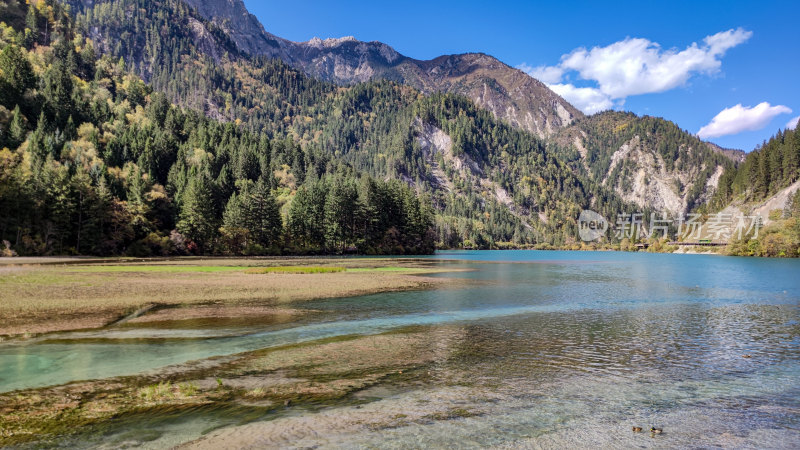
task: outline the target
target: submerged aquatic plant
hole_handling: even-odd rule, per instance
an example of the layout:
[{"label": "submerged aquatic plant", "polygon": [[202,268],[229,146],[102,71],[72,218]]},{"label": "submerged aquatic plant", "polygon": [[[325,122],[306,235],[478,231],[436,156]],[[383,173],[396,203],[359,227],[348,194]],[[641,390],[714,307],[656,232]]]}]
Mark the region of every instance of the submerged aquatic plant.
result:
[{"label": "submerged aquatic plant", "polygon": [[265,397],[267,393],[265,389],[262,387],[257,387],[257,388],[247,391],[244,395],[245,397],[256,398],[261,398]]},{"label": "submerged aquatic plant", "polygon": [[178,390],[182,396],[189,397],[196,395],[198,389],[196,384],[188,382],[178,384]]},{"label": "submerged aquatic plant", "polygon": [[140,397],[149,402],[156,402],[171,399],[174,397],[173,387],[170,381],[166,381],[153,385],[147,386],[139,390],[139,397]]}]

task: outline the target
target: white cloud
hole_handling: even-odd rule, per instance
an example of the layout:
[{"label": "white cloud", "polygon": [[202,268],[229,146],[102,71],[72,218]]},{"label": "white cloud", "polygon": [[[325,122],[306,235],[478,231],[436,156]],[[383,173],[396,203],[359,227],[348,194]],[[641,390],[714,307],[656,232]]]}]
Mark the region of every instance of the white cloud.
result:
[{"label": "white cloud", "polygon": [[606,95],[595,88],[585,87],[576,87],[571,84],[550,84],[549,87],[556,93],[571,103],[571,104],[585,113],[592,114],[601,111],[610,109],[614,106],[614,102]]},{"label": "white cloud", "polygon": [[683,50],[673,49],[663,50],[659,44],[642,38],[627,38],[604,47],[580,48],[562,56],[559,65],[533,67],[523,64],[518,67],[549,85],[559,84],[567,73],[576,72],[579,78],[596,82],[596,90],[606,96],[608,101],[623,100],[628,96],[662,92],[682,86],[695,74],[716,74],[721,66],[721,57],[730,49],[746,41],[752,36],[752,32],[740,28],[721,32],[704,38],[701,44],[693,43]]},{"label": "white cloud", "polygon": [[787,114],[793,111],[784,105],[771,106],[768,102],[763,102],[754,107],[743,107],[741,104],[725,109],[715,116],[708,125],[702,127],[698,133],[698,137],[705,139],[737,134],[746,131],[753,131],[763,129],[775,117],[781,114]]},{"label": "white cloud", "polygon": [[734,47],[748,40],[752,36],[752,32],[737,28],[718,33],[704,38],[704,42],[710,50],[712,54],[722,56],[729,49]]},{"label": "white cloud", "polygon": [[517,66],[517,68],[527,73],[534,78],[546,84],[555,84],[560,82],[564,72],[563,68],[556,66],[543,66],[533,67],[524,63]]},{"label": "white cloud", "polygon": [[800,116],[796,117],[795,117],[789,121],[786,125],[786,128],[789,129],[794,129],[797,127],[798,123],[800,120]]}]

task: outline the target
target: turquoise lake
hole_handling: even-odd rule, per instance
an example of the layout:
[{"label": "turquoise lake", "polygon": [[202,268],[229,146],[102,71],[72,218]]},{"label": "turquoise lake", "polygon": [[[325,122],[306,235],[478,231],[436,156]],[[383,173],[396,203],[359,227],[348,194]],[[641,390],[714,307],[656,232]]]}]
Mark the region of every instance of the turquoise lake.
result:
[{"label": "turquoise lake", "polygon": [[[429,369],[430,381],[407,385],[386,384],[358,397],[370,406],[355,408],[351,401],[253,418],[235,410],[213,408],[126,419],[117,427],[64,441],[66,446],[111,448],[123,446],[162,448],[208,437],[207,448],[226,437],[254,447],[346,447],[444,448],[457,439],[465,448],[568,447],[715,447],[800,448],[800,261],[713,256],[608,252],[452,251],[425,257],[439,266],[468,270],[432,275],[438,277],[467,278],[469,283],[423,291],[397,292],[302,303],[316,313],[292,323],[170,328],[119,326],[88,332],[58,333],[27,341],[0,343],[0,392],[64,384],[69,382],[154,372],[171,365],[259,349],[338,336],[381,333],[413,325],[430,328],[441,340],[442,358]],[[270,427],[295,427],[310,420],[324,430],[329,417],[357,417],[365,407],[373,414],[402,414],[405,409],[423,408],[427,397],[481,414],[347,433],[303,432],[300,426],[286,441]],[[663,437],[631,433],[634,425],[664,427]],[[463,391],[450,379],[475,379],[475,386]]]}]

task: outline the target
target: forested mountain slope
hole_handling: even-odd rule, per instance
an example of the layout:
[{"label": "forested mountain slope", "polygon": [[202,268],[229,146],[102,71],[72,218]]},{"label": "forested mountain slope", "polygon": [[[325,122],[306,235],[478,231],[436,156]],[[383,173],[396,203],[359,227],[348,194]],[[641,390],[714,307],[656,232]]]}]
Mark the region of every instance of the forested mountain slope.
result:
[{"label": "forested mountain slope", "polygon": [[[288,136],[311,148],[318,149],[381,178],[399,178],[412,182],[419,192],[430,194],[438,210],[439,235],[443,245],[455,245],[466,240],[482,247],[510,241],[519,244],[545,242],[557,244],[576,239],[575,222],[581,209],[593,204],[612,215],[622,202],[607,190],[599,189],[574,175],[539,139],[502,123],[468,100],[448,94],[433,96],[448,117],[445,131],[453,142],[457,152],[475,152],[476,172],[450,171],[450,185],[437,183],[430,163],[421,151],[419,135],[432,123],[420,116],[431,107],[431,100],[413,88],[384,80],[344,88],[314,80],[275,60],[267,60],[230,52],[210,51],[197,44],[196,34],[220,39],[219,48],[225,48],[225,39],[216,35],[215,27],[179,1],[169,0],[159,3],[131,0],[98,2],[80,13],[77,20],[113,58],[120,57],[153,83],[154,88],[166,92],[170,100],[205,111],[210,116],[244,123],[247,128],[266,132],[272,136]],[[123,44],[107,36],[132,36],[136,30],[149,30]],[[172,64],[151,64],[152,56]],[[198,104],[195,99],[205,99],[205,104]]]},{"label": "forested mountain slope", "polygon": [[[62,101],[58,118],[41,122],[35,108],[12,115],[19,99],[4,99],[6,114],[0,120],[17,169],[42,122],[54,164],[62,166],[65,149],[93,134],[62,137],[66,129],[96,127],[93,145],[103,168],[110,174],[136,173],[163,191],[171,208],[162,221],[105,252],[121,252],[134,241],[166,239],[173,229],[188,231],[181,215],[188,186],[200,182],[199,192],[214,191],[213,211],[206,211],[214,220],[204,226],[205,252],[230,238],[239,243],[230,248],[243,252],[252,242],[253,225],[241,226],[241,214],[227,211],[245,208],[252,196],[271,196],[281,209],[281,234],[262,239],[255,251],[402,251],[430,248],[431,237],[423,224],[431,215],[438,245],[446,247],[472,246],[482,248],[543,243],[562,245],[577,241],[576,221],[582,209],[591,208],[612,219],[619,212],[648,211],[665,207],[657,198],[633,195],[624,188],[630,170],[648,169],[626,155],[616,169],[607,164],[620,147],[638,138],[640,156],[664,148],[658,161],[668,175],[687,164],[687,153],[701,170],[682,175],[686,185],[675,190],[687,209],[704,201],[715,175],[708,170],[731,162],[704,147],[709,155],[691,149],[697,143],[676,127],[616,113],[585,118],[557,135],[558,139],[543,140],[516,124],[500,121],[488,105],[451,93],[430,94],[389,79],[344,86],[317,80],[279,60],[250,56],[228,32],[225,23],[215,25],[181,0],[146,1],[142,0],[68,1],[71,9],[62,11],[56,0],[34,2],[32,7],[15,0],[3,2],[8,22],[3,43],[24,48],[37,76],[21,96],[36,98],[48,89],[43,73],[60,59],[72,67],[71,82],[83,90],[62,87],[52,98]],[[375,200],[387,196],[404,208],[413,225],[381,225],[366,238],[366,229],[356,227],[365,212],[381,210]],[[312,227],[323,224],[329,190],[354,200],[345,239]],[[55,245],[48,233],[38,230],[28,252],[88,251],[86,245]],[[455,74],[470,57],[487,60],[485,55],[464,55],[436,63],[431,67],[452,67]],[[30,226],[8,220],[0,231],[21,243],[20,230]],[[406,242],[396,242],[384,233],[409,226],[416,230]],[[595,150],[583,157],[574,137]],[[153,109],[175,111],[142,121],[140,115],[155,114]],[[121,202],[130,202],[127,190],[111,192]],[[391,194],[369,195],[372,183]],[[92,74],[82,67],[100,54]],[[55,45],[73,46],[53,57]],[[69,44],[58,44],[59,32],[68,38]],[[99,190],[101,178],[94,176],[92,186]],[[40,217],[49,218],[53,211],[42,211]],[[26,19],[35,10],[35,24]],[[413,200],[405,185],[417,192]],[[174,109],[172,102],[190,110]],[[167,121],[171,113],[181,118]],[[38,33],[44,27],[51,36]]]},{"label": "forested mountain slope", "polygon": [[743,163],[734,169],[730,169],[720,178],[719,187],[708,207],[709,211],[738,215],[760,215],[767,227],[761,230],[757,239],[743,239],[731,243],[728,250],[730,254],[776,257],[800,257],[800,136],[797,129],[791,130],[781,130],[769,140],[747,155]]},{"label": "forested mountain slope", "polygon": [[735,166],[735,161],[667,120],[648,116],[639,117],[632,113],[608,111],[590,116],[559,132],[555,140],[563,147],[569,147],[574,151],[571,155],[572,166],[588,175],[594,181],[614,191],[623,198],[636,204],[677,215],[691,211],[707,202],[716,190],[720,178],[725,171]]},{"label": "forested mountain slope", "polygon": [[[515,127],[546,137],[558,134],[557,143],[578,150],[585,163],[577,167],[592,167],[587,171],[595,181],[609,187],[625,199],[641,206],[679,214],[704,204],[713,193],[721,173],[742,158],[743,152],[723,149],[701,141],[668,121],[650,117],[637,118],[630,114],[609,112],[587,118],[537,80],[485,54],[468,54],[443,56],[430,61],[419,61],[403,56],[384,43],[358,41],[352,38],[314,40],[302,43],[295,43],[270,34],[246,9],[240,0],[217,0],[209,1],[187,0],[204,16],[223,28],[244,52],[278,58],[318,78],[344,84],[379,79],[393,80],[415,87],[423,92],[452,92],[469,97],[475,104]],[[719,157],[718,153],[728,156],[731,162]]]},{"label": "forested mountain slope", "polygon": [[221,123],[196,112],[175,107],[168,100],[107,55],[97,58],[91,42],[76,29],[69,13],[58,2],[42,1],[29,4],[15,1],[2,3],[3,19],[0,28],[0,237],[9,243],[3,253],[130,255],[303,253],[307,252],[430,253],[435,245],[432,212],[427,199],[422,199],[403,182],[377,180],[320,151],[299,146],[292,141],[249,132],[233,123]]},{"label": "forested mountain slope", "polygon": [[763,144],[745,157],[743,163],[736,168],[728,171],[721,177],[718,189],[712,201],[712,207],[720,208],[734,201],[740,203],[752,203],[762,201],[794,183],[800,178],[800,138],[796,129],[792,130],[787,129],[779,132],[768,141]]}]

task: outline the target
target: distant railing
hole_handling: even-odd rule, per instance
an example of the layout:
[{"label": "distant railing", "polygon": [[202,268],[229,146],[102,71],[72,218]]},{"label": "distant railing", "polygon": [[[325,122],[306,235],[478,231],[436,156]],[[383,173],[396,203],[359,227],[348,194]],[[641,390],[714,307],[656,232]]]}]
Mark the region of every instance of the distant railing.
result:
[{"label": "distant railing", "polygon": [[715,242],[702,240],[695,242],[685,242],[677,241],[669,242],[668,245],[675,246],[725,246],[729,244],[726,242]]}]

